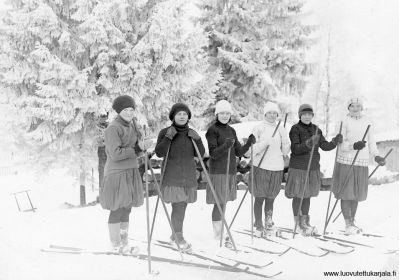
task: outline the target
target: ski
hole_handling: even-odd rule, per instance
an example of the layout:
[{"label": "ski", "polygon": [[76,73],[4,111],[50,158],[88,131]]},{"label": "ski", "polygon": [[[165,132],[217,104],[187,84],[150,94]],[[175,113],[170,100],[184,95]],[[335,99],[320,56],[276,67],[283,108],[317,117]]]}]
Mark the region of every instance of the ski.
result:
[{"label": "ski", "polygon": [[281,256],[287,253],[287,252],[292,249],[289,247],[286,249],[282,251],[274,251],[266,250],[258,248],[252,246],[244,245],[240,245],[246,248],[251,249],[255,251],[267,254],[269,254]]},{"label": "ski", "polygon": [[[322,237],[322,236],[318,234],[314,234],[305,238],[310,239],[317,244],[313,244],[321,249],[329,251],[332,253],[337,254],[347,254],[351,253],[355,250],[354,246],[349,245],[338,241],[339,240],[329,240]],[[279,227],[280,231],[291,234],[293,233],[293,230],[289,228]]]},{"label": "ski", "polygon": [[[211,261],[218,264],[223,265],[236,267],[239,265],[243,265],[247,267],[248,268],[249,266],[253,268],[260,269],[264,268],[272,264],[272,262],[269,262],[265,264],[255,264],[247,261],[239,260],[235,258],[221,255],[215,255],[216,257],[224,259],[225,261],[221,261],[215,258],[210,256],[203,250],[198,250],[195,252],[191,251],[193,252],[187,253],[188,254],[197,257],[201,259]],[[159,240],[154,240],[156,241],[155,245],[156,245],[176,251],[179,251],[175,247],[168,242]],[[226,263],[227,260],[228,261],[234,262],[232,263]]]},{"label": "ski", "polygon": [[[331,252],[328,250],[323,250],[325,249],[316,248],[320,251],[319,253],[309,252],[302,248],[300,248],[294,244],[290,244],[285,241],[289,239],[278,237],[276,238],[272,237],[268,237],[262,238],[264,237],[253,236],[256,237],[256,238],[275,243],[288,247],[291,249],[308,256],[315,257],[323,257],[329,254]],[[248,235],[250,236],[251,234],[249,230],[245,230],[241,231],[236,230],[237,233]]]},{"label": "ski", "polygon": [[[248,269],[242,269],[237,267],[226,265],[222,266],[205,264],[194,262],[190,262],[163,257],[151,255],[151,261],[167,263],[175,265],[180,265],[190,267],[200,268],[209,270],[209,269],[228,272],[244,273],[260,277],[269,279],[281,274],[283,272],[279,272],[272,275],[268,275],[251,271],[247,268]],[[55,245],[50,245],[48,249],[42,248],[41,252],[49,253],[66,254],[73,254],[77,255],[82,254],[105,255],[111,255],[127,257],[132,257],[141,260],[147,260],[148,256],[145,254],[124,254],[108,251],[85,250],[81,248],[63,246]]]}]

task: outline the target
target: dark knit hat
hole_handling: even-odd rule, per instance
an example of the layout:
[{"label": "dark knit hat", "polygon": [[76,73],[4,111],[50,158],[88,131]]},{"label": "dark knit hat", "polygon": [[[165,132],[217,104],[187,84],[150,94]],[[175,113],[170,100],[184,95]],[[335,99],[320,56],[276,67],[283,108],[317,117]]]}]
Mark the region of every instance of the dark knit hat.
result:
[{"label": "dark knit hat", "polygon": [[169,114],[169,118],[172,122],[173,121],[176,114],[181,111],[185,111],[188,115],[188,119],[191,119],[191,112],[187,105],[183,103],[177,103],[172,106],[172,107]]},{"label": "dark knit hat", "polygon": [[307,104],[303,104],[299,106],[298,115],[300,119],[302,115],[303,114],[308,112],[313,114],[314,115],[313,109],[311,105]]},{"label": "dark knit hat", "polygon": [[135,104],[134,100],[131,96],[125,95],[121,95],[123,96],[118,96],[113,102],[112,108],[119,114],[123,109],[131,107],[131,108],[135,109]]}]

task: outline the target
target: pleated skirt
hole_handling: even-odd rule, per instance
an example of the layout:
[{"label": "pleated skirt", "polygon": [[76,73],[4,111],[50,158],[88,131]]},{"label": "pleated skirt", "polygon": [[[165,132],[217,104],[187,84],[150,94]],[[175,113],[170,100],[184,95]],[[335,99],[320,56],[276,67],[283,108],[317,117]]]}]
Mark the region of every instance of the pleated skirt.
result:
[{"label": "pleated skirt", "polygon": [[[288,173],[287,180],[285,188],[285,194],[287,198],[301,197],[305,186],[306,174],[306,170],[304,170],[289,168]],[[310,170],[309,175],[308,181],[308,185],[305,189],[304,198],[308,198],[318,196],[320,190],[321,180],[321,175],[319,170]]]},{"label": "pleated skirt", "polygon": [[[226,174],[210,174],[210,178],[216,194],[218,199],[220,203],[225,204],[229,201],[234,201],[237,197],[237,192],[236,175],[228,175],[228,185],[226,189]],[[213,194],[209,184],[207,184],[206,191],[206,204],[217,204]]]},{"label": "pleated skirt", "polygon": [[[254,188],[253,186],[254,191],[253,195],[256,197],[276,198],[280,191],[283,177],[283,171],[273,171],[267,170],[260,168],[254,167]],[[250,173],[248,181],[249,192],[251,192],[251,173]]]},{"label": "pleated skirt", "polygon": [[368,192],[368,175],[369,171],[367,166],[353,166],[351,169],[350,165],[339,163],[337,163],[335,171],[333,178],[332,186],[332,190],[336,199],[362,201],[366,200]]},{"label": "pleated skirt", "polygon": [[140,174],[138,168],[124,170],[120,172],[111,174],[105,176],[103,182],[103,186],[100,190],[100,203],[102,208],[113,211],[121,208],[125,208],[138,207],[143,205],[144,199],[144,194],[142,182]]},{"label": "pleated skirt", "polygon": [[197,199],[197,187],[172,186],[166,186],[161,188],[161,193],[162,191],[163,198],[166,203],[175,203],[179,202],[194,203]]}]

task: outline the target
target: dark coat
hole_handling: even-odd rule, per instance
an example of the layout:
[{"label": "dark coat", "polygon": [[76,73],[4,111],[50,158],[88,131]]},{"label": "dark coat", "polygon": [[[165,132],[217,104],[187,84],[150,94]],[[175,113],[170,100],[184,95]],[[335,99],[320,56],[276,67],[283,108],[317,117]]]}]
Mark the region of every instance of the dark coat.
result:
[{"label": "dark coat", "polygon": [[[316,133],[317,126],[311,123],[308,126],[300,121],[292,127],[289,133],[289,137],[291,141],[291,155],[289,167],[290,168],[305,170],[307,169],[308,163],[310,158],[311,148],[305,142],[310,138]],[[315,147],[314,152],[312,157],[310,170],[318,170],[320,167],[320,154],[318,150],[320,146],[320,148],[325,151],[333,150],[336,146],[334,142],[328,142],[323,135],[320,129],[318,131],[318,135],[320,135],[320,139],[319,143]]]},{"label": "dark coat", "polygon": [[[165,136],[169,127],[162,129],[159,133],[155,150],[155,152],[158,157],[166,157],[169,146],[170,149],[167,161],[162,186],[169,186],[192,187],[197,187],[196,172],[196,163],[194,159],[197,155],[191,139],[187,134],[190,129],[187,125],[184,129],[175,125],[177,132],[176,136],[171,140]],[[205,152],[205,150],[202,141],[198,140],[196,142],[202,158]]]},{"label": "dark coat", "polygon": [[237,138],[236,131],[232,127],[227,124],[223,124],[217,120],[208,130],[206,134],[208,145],[210,157],[210,161],[209,168],[211,174],[226,174],[227,162],[228,148],[224,144],[227,138],[231,138],[235,139],[234,145],[231,149],[229,168],[229,174],[236,174],[237,170],[236,163],[236,157],[241,157],[247,152],[250,147],[250,142],[242,146]]}]

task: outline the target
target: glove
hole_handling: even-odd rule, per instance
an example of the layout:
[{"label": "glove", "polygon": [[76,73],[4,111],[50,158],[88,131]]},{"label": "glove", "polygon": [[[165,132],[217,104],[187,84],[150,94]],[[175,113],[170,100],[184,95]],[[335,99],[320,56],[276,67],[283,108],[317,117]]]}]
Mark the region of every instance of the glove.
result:
[{"label": "glove", "polygon": [[256,139],[254,135],[252,134],[250,134],[246,143],[248,145],[254,144],[256,143]]},{"label": "glove", "polygon": [[320,139],[320,135],[313,135],[311,138],[307,139],[305,143],[306,143],[306,147],[307,145],[310,149],[313,146],[317,145]]},{"label": "glove", "polygon": [[378,165],[383,166],[387,163],[386,162],[384,158],[379,156],[375,156],[375,162],[379,163],[378,164]]},{"label": "glove", "polygon": [[336,145],[341,144],[343,141],[343,135],[339,133],[339,134],[336,135],[332,140],[332,142]]},{"label": "glove", "polygon": [[167,131],[165,137],[169,138],[170,140],[174,140],[173,139],[177,133],[176,129],[174,128],[176,127],[170,126]]},{"label": "glove", "polygon": [[366,143],[366,141],[357,141],[359,142],[355,142],[353,145],[353,148],[356,150],[361,150],[365,147]]},{"label": "glove", "polygon": [[188,133],[188,137],[189,137],[196,141],[200,140],[201,138],[197,132],[191,129],[189,129]]},{"label": "glove", "polygon": [[234,145],[235,141],[235,139],[231,138],[226,138],[226,139],[223,145],[228,148],[230,148]]}]

